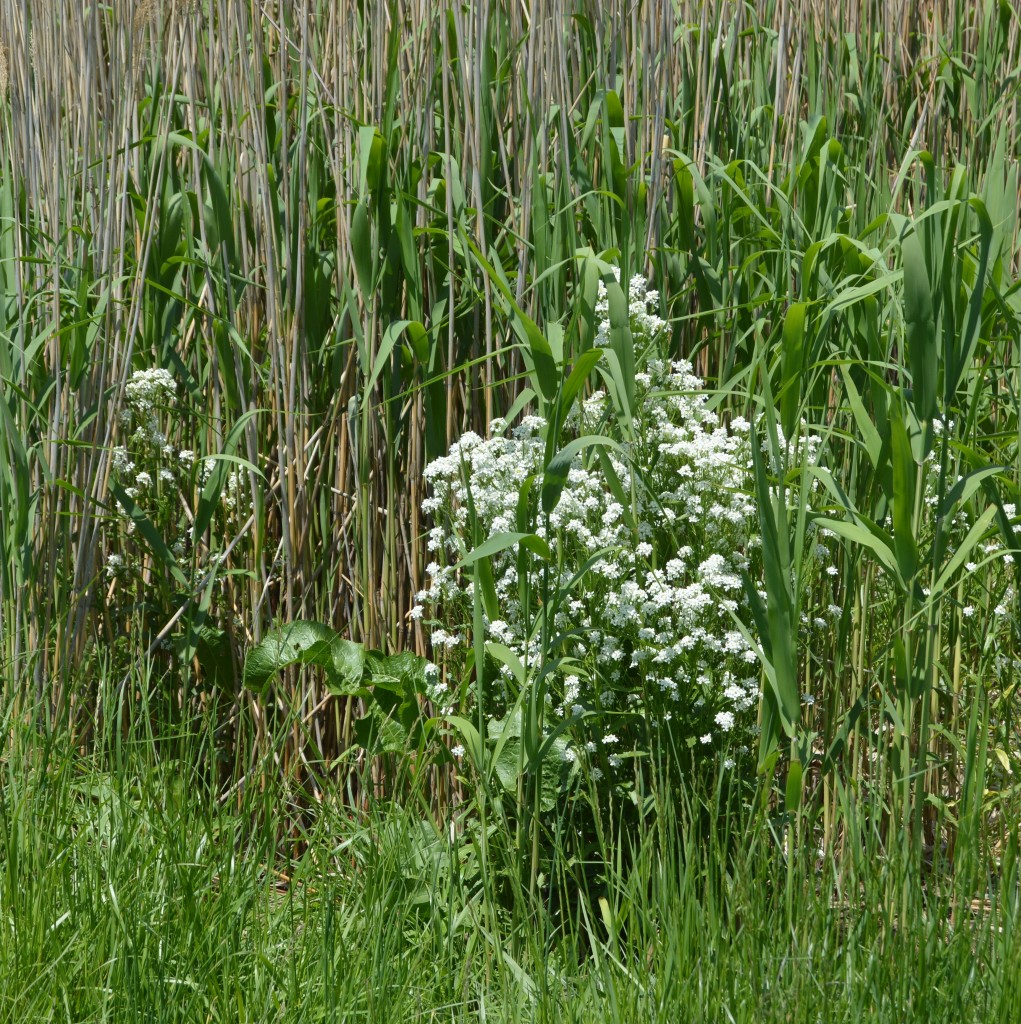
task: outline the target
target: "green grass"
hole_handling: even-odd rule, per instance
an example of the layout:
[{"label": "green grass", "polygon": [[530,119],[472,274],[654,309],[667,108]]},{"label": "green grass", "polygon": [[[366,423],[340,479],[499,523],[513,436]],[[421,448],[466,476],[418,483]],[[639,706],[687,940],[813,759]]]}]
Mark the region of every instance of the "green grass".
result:
[{"label": "green grass", "polygon": [[786,891],[783,860],[764,825],[737,815],[712,835],[691,824],[679,803],[663,812],[653,834],[621,836],[621,845],[643,842],[628,870],[610,869],[599,894],[575,893],[556,928],[536,924],[515,935],[502,916],[491,918],[477,879],[442,831],[392,804],[371,802],[355,815],[327,796],[309,833],[280,834],[285,795],[268,782],[225,800],[196,783],[181,762],[155,763],[150,745],[123,746],[106,771],[72,755],[28,756],[5,751],[0,841],[1,968],[0,1017],[5,1020],[202,1020],[793,1021],[1017,1021],[1021,954],[1015,935],[1019,895],[1014,867],[974,906],[954,902],[932,876],[916,889],[906,913],[887,899],[890,887],[873,849],[843,872],[808,848],[799,855],[794,891]]}]

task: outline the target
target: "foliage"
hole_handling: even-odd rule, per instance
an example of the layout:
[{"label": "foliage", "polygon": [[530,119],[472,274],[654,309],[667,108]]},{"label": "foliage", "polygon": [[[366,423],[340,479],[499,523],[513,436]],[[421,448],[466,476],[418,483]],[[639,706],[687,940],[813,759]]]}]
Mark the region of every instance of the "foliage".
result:
[{"label": "foliage", "polygon": [[[1021,22],[1007,0],[827,5],[788,2],[410,3],[0,0],[0,917],[1,1015],[18,1019],[392,1017],[519,1019],[1008,1019],[1017,1002],[1016,917],[1021,421],[1018,189]],[[711,500],[676,479],[716,451]],[[276,868],[303,881],[282,903],[269,882]]]}]

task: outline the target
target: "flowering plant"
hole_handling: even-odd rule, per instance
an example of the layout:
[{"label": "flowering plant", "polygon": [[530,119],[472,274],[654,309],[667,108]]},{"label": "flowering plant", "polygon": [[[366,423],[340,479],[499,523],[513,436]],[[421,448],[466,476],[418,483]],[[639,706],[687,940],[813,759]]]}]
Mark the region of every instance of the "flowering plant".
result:
[{"label": "flowering plant", "polygon": [[141,564],[128,539],[135,534],[137,521],[144,517],[151,522],[161,537],[168,538],[171,553],[179,570],[187,567],[187,533],[177,537],[182,512],[183,488],[190,482],[197,459],[193,451],[176,449],[169,439],[160,420],[177,406],[177,384],[168,370],[160,368],[135,371],[125,387],[125,405],[120,414],[121,426],[128,432],[127,443],[114,448],[112,455],[113,483],[111,488],[117,517],[114,523],[114,534],[122,542],[106,556],[105,571],[107,578],[115,580],[141,568]]},{"label": "flowering plant", "polygon": [[[224,631],[211,625],[206,608],[194,608],[190,614],[179,618],[177,611],[203,588],[222,587],[224,578],[217,574],[220,562],[202,543],[205,532],[217,516],[219,527],[240,523],[245,502],[239,470],[228,471],[228,461],[254,469],[242,459],[222,454],[202,457],[192,450],[176,446],[169,434],[178,406],[177,382],[166,368],[137,369],[124,387],[124,406],[118,418],[126,440],[112,450],[110,490],[114,515],[107,521],[104,570],[108,585],[108,599],[118,592],[120,600],[108,600],[108,609],[122,619],[112,624],[121,647],[140,635],[147,646],[154,631],[161,630],[163,649],[176,648],[186,661],[196,654],[209,675],[223,675],[232,660]],[[238,436],[238,426],[226,438],[225,449],[232,452]],[[167,634],[167,620],[179,622],[173,633]]]},{"label": "flowering plant", "polygon": [[[427,543],[435,558],[426,568],[430,583],[411,614],[428,620],[433,650],[447,670],[433,681],[429,696],[446,714],[482,708],[490,723],[510,713],[526,687],[539,686],[546,735],[564,737],[561,756],[569,765],[586,766],[592,778],[624,783],[641,760],[656,752],[689,764],[722,751],[729,760],[754,728],[751,712],[759,691],[756,653],[739,621],[747,621],[743,576],[756,577],[757,511],[750,495],[751,452],[748,422],[738,417],[725,423],[689,363],[650,356],[636,378],[636,418],[631,439],[599,446],[566,445],[608,429],[614,419],[608,395],[596,390],[571,412],[558,439],[560,450],[574,451],[562,493],[551,511],[542,510],[534,483],[549,469],[549,422],[527,414],[514,426],[495,420],[486,439],[468,432],[425,471],[432,492],[423,509],[436,518]],[[484,614],[485,650],[494,667],[490,679],[460,672],[470,643],[474,583],[461,564],[475,536],[523,536],[526,525],[538,541],[510,543],[489,559],[496,605]],[[663,340],[663,322],[648,309],[657,299],[640,277],[629,284],[631,329],[637,343],[653,352]],[[600,325],[596,343],[610,333],[603,288]]]}]

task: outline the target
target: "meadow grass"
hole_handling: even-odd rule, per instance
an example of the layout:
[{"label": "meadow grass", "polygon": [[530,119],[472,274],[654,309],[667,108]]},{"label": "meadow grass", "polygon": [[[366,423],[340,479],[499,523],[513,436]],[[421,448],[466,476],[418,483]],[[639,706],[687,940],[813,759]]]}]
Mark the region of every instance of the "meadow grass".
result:
[{"label": "meadow grass", "polygon": [[[983,1020],[1021,1017],[1017,944],[1018,716],[1021,293],[1017,228],[1021,19],[1011,3],[741,1],[482,3],[193,0],[0,0],[0,917],[0,1014],[4,1019]],[[536,584],[519,606],[538,623],[539,681],[556,659],[541,541],[564,485],[567,413],[605,385],[608,440],[630,445],[643,428],[633,382],[653,357],[688,360],[721,423],[751,422],[747,494],[758,538],[744,626],[760,658],[758,729],[740,772],[641,771],[624,802],[586,779],[551,811],[544,806],[544,758],[555,745],[542,699],[526,701],[517,734],[479,702],[457,736],[422,688],[405,701],[382,659],[409,651],[441,662],[430,624],[412,612],[430,581],[428,465],[498,418],[542,414],[541,518],[525,523]],[[465,648],[443,668],[465,693],[484,676],[500,552],[472,510],[457,571]],[[354,671],[309,645],[251,684],[250,658],[293,622],[325,623],[338,637],[383,652]],[[633,331],[608,267],[655,286],[663,333]],[[634,515],[643,478],[637,470],[614,495]],[[614,465],[589,448],[576,463],[597,476]]]},{"label": "meadow grass", "polygon": [[599,893],[578,893],[558,921],[538,917],[518,932],[489,914],[480,879],[444,831],[415,811],[382,800],[353,815],[334,795],[324,801],[309,832],[280,835],[280,807],[289,799],[266,764],[265,785],[226,800],[193,779],[191,762],[157,762],[151,742],[116,743],[106,768],[72,755],[5,754],[1,836],[0,898],[5,916],[0,955],[5,980],[0,1002],[4,1020],[207,1020],[790,1021],[1017,1020],[1019,963],[1016,876],[1004,879],[994,898],[961,905],[939,886],[917,886],[907,910],[888,898],[897,861],[868,848],[848,871],[809,850],[799,856],[794,889],[786,887],[783,859],[765,823],[735,811],[723,828],[702,831],[683,797],[663,807],[650,836],[621,834],[612,845],[639,850],[626,870],[610,865]]}]

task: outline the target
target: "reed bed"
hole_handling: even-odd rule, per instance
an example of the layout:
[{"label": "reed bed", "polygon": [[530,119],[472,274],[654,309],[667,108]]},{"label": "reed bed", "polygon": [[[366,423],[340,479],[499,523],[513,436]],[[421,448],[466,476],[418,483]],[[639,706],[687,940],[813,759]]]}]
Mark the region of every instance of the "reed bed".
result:
[{"label": "reed bed", "polygon": [[[929,217],[928,263],[942,333],[965,336],[981,320],[944,412],[964,419],[954,466],[1001,465],[1005,501],[1018,482],[1018,133],[1021,21],[1011,4],[738,2],[476,4],[121,0],[87,7],[65,0],[0,0],[0,369],[4,428],[0,448],[0,645],[10,706],[48,734],[69,724],[80,750],[144,713],[184,728],[195,712],[210,719],[206,758],[228,785],[246,777],[271,746],[285,778],[349,756],[356,716],[352,699],[331,699],[314,672],[289,671],[274,701],[241,688],[244,654],[278,623],[313,619],[371,647],[428,653],[428,636],[410,613],[425,582],[424,467],[470,428],[482,432],[511,406],[530,369],[518,317],[555,331],[579,299],[585,254],[610,254],[624,279],[643,273],[659,287],[673,355],[688,359],[735,415],[770,404],[827,432],[860,509],[882,508],[886,477],[869,452],[881,381],[898,386],[924,374],[891,327],[912,303],[900,257],[903,218]],[[901,617],[874,564],[848,542],[837,563],[843,612],[828,638],[793,655],[815,751],[858,750],[843,765],[856,788],[873,774],[850,732],[860,720],[884,729],[882,702],[863,712],[863,695],[896,691],[898,635],[941,683],[907,742],[944,759],[921,767],[931,799],[955,809],[968,791],[954,745],[993,729],[982,750],[1012,793],[1015,630],[995,645],[971,629],[960,589],[925,620],[932,644],[915,649],[919,608]],[[117,452],[129,443],[132,375],[168,368],[177,390],[155,413],[167,453],[220,460],[170,508],[126,511],[118,488]],[[848,791],[829,777],[832,759],[813,769],[829,843]],[[809,310],[800,363],[790,362],[791,308]],[[138,662],[155,664],[162,697],[152,706],[138,681]],[[832,603],[824,582],[803,581],[802,607]],[[111,570],[125,544],[138,559],[130,579]],[[1000,810],[992,814],[1002,847],[1011,829]],[[944,279],[931,257],[945,243]],[[989,224],[970,219],[979,199]],[[982,693],[982,721],[968,719]],[[967,302],[979,279],[982,305]]]}]

